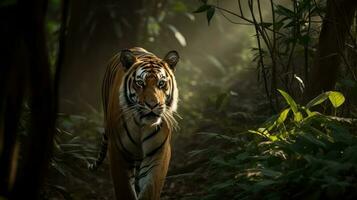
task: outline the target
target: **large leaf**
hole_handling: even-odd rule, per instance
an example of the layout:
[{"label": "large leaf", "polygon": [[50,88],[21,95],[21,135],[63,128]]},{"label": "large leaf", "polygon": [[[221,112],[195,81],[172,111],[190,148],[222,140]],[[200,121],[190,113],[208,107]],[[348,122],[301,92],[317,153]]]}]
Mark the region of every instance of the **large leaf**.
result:
[{"label": "large leaf", "polygon": [[314,106],[318,105],[322,103],[329,97],[328,94],[329,93],[324,92],[326,93],[323,93],[319,95],[313,99],[309,102],[307,103],[306,108],[310,108]]},{"label": "large leaf", "polygon": [[207,11],[207,16],[206,14],[207,18],[208,24],[209,25],[211,20],[214,15],[215,11],[215,7],[211,6]]},{"label": "large leaf", "polygon": [[213,6],[205,4],[203,5],[198,8],[198,9],[193,12],[194,13],[199,13],[204,12],[208,10]]},{"label": "large leaf", "polygon": [[301,112],[298,112],[294,113],[294,120],[295,122],[299,122],[303,120],[303,116]]},{"label": "large leaf", "polygon": [[288,104],[291,108],[295,115],[298,111],[298,108],[296,103],[289,94],[282,90],[278,89],[278,90],[284,98]]},{"label": "large leaf", "polygon": [[221,110],[228,102],[230,94],[228,92],[224,92],[224,93],[219,94],[217,98],[215,104],[216,102],[216,109]]},{"label": "large leaf", "polygon": [[334,91],[330,91],[329,93],[328,91],[328,97],[330,101],[334,108],[337,108],[343,104],[345,100],[345,98],[342,93]]},{"label": "large leaf", "polygon": [[295,16],[295,12],[286,7],[282,6],[283,5],[278,5],[276,8],[276,13],[280,14],[281,15],[289,17],[289,18],[293,18]]},{"label": "large leaf", "polygon": [[286,119],[291,109],[290,108],[286,108],[288,109],[283,110],[280,114],[278,119],[277,120],[279,124],[283,123]]},{"label": "large leaf", "polygon": [[326,144],[313,136],[313,135],[307,133],[303,133],[299,135],[302,136],[300,137],[306,140],[304,141],[307,141],[313,144],[323,148],[326,148]]},{"label": "large leaf", "polygon": [[180,44],[181,46],[185,47],[187,44],[185,37],[182,35],[180,31],[178,31],[176,27],[172,25],[168,25],[168,28],[173,32],[175,37]]}]

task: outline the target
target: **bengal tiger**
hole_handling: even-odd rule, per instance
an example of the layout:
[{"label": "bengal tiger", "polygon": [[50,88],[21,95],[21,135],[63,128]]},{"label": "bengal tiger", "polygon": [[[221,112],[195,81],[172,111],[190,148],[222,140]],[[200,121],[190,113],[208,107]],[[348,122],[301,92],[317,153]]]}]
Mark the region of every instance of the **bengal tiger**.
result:
[{"label": "bengal tiger", "polygon": [[104,116],[105,133],[103,134],[101,150],[96,161],[88,167],[95,170],[105,158],[108,147],[111,176],[113,181],[116,199],[127,200],[156,200],[160,199],[160,195],[168,169],[171,153],[170,143],[172,130],[178,124],[173,115],[176,113],[178,98],[178,90],[174,72],[179,59],[179,54],[175,51],[169,51],[163,60],[142,48],[136,47],[135,48],[123,50],[112,58],[107,68],[102,85],[102,93]]}]

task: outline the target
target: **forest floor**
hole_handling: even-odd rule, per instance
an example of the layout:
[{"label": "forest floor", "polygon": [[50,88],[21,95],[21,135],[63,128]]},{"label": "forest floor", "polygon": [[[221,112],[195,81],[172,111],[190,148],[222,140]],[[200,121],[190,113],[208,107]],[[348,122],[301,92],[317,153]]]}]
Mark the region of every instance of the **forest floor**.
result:
[{"label": "forest floor", "polygon": [[[203,153],[198,156],[192,157],[192,152],[208,148],[212,146],[220,147],[216,140],[198,132],[219,132],[224,133],[229,132],[226,123],[231,124],[233,133],[244,131],[260,123],[262,118],[265,118],[260,115],[270,109],[260,106],[265,98],[260,92],[257,85],[243,79],[236,83],[235,92],[240,95],[234,97],[231,101],[235,107],[227,106],[229,111],[235,115],[230,116],[227,122],[227,112],[216,113],[216,111],[205,109],[202,121],[197,120],[191,125],[186,124],[182,125],[191,131],[182,130],[175,132],[171,141],[172,147],[172,155],[169,170],[161,196],[161,200],[182,200],[199,199],[204,196],[208,181],[215,177],[209,177],[208,172],[207,173],[209,156]],[[86,164],[83,160],[75,158],[68,159],[68,155],[64,155],[58,162],[66,162],[60,164],[64,169],[51,168],[48,180],[44,190],[44,199],[59,200],[110,200],[114,199],[114,192],[109,170],[108,159],[105,160],[98,170],[93,172],[88,170]],[[81,143],[85,145],[92,144],[97,150],[98,137],[93,137],[93,133],[85,133],[85,129],[90,130],[89,124],[93,121],[89,115],[88,120],[79,127],[77,122],[71,122],[73,126],[78,126],[71,131],[73,132],[80,131]],[[97,115],[95,129],[101,128],[101,120],[98,114]],[[242,118],[241,113],[245,113]]]},{"label": "forest floor", "polygon": [[[45,199],[57,200],[72,199],[78,200],[82,199],[91,200],[110,200],[114,199],[113,187],[110,176],[108,159],[106,159],[102,165],[94,172],[87,170],[86,166],[81,164],[77,172],[71,173],[72,175],[67,177],[51,174],[58,177],[50,177],[57,182],[50,185],[47,185]],[[188,137],[182,136],[178,136],[172,142],[172,158],[169,171],[166,180],[161,199],[163,200],[186,199],[191,197],[189,196],[199,196],[200,190],[200,185],[202,185],[204,180],[199,181],[197,177],[193,177],[198,165],[202,164],[198,160],[189,160],[189,152],[196,150],[202,140],[197,139],[193,136]],[[77,163],[73,163],[74,166]]]}]

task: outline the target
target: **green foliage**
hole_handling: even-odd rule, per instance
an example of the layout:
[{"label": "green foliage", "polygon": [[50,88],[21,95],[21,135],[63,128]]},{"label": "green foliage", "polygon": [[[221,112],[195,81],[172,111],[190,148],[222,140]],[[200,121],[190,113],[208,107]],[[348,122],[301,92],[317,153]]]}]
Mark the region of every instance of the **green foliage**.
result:
[{"label": "green foliage", "polygon": [[357,164],[355,153],[357,149],[357,137],[349,131],[355,131],[343,118],[325,115],[315,111],[310,111],[313,107],[321,104],[329,99],[332,107],[337,108],[343,104],[344,97],[341,93],[333,91],[324,93],[312,100],[305,106],[298,105],[286,92],[279,90],[289,107],[284,109],[277,115],[272,117],[256,130],[250,130],[245,137],[232,137],[215,133],[206,134],[208,136],[222,139],[223,143],[231,145],[223,151],[219,150],[222,146],[218,145],[210,156],[209,176],[212,177],[210,187],[207,188],[205,199],[261,199],[283,199],[287,198],[298,199],[332,199],[343,197],[351,199],[356,196]]},{"label": "green foliage", "polygon": [[259,1],[249,0],[247,1],[236,1],[236,5],[232,6],[234,2],[230,3],[223,1],[201,1],[201,3],[194,13],[206,13],[208,24],[211,21],[215,10],[219,10],[224,18],[233,24],[244,24],[251,25],[255,30],[254,38],[257,46],[252,48],[254,52],[254,57],[253,61],[257,63],[258,73],[258,79],[262,81],[266,88],[265,92],[273,110],[279,110],[277,88],[283,88],[291,94],[295,98],[301,97],[304,89],[304,82],[308,82],[307,78],[315,53],[314,48],[318,42],[317,38],[321,28],[320,23],[323,17],[325,0],[312,1],[308,0],[284,1]]},{"label": "green foliage", "polygon": [[[79,167],[84,166],[90,160],[95,160],[95,146],[92,145],[90,146],[85,143],[87,141],[81,138],[88,134],[87,138],[92,137],[102,129],[100,124],[98,124],[91,119],[87,118],[83,116],[75,115],[60,115],[58,122],[57,130],[57,134],[55,136],[54,147],[54,151],[51,166],[64,176],[75,175]],[[73,165],[72,161],[76,161],[77,165]],[[78,132],[82,132],[79,135]]]},{"label": "green foliage", "polygon": [[215,7],[211,6],[207,11],[206,17],[207,17],[208,24],[210,24],[211,21],[213,16],[214,16],[215,11]]},{"label": "green foliage", "polygon": [[215,7],[212,5],[207,4],[207,1],[202,1],[203,5],[202,5],[195,11],[192,13],[197,13],[206,12],[206,16],[208,24],[209,25],[215,13]]},{"label": "green foliage", "polygon": [[85,183],[85,178],[89,172],[87,169],[87,163],[96,159],[98,148],[96,145],[98,145],[100,140],[99,136],[103,131],[100,114],[96,112],[85,116],[77,115],[73,115],[59,114],[56,129],[56,134],[54,140],[54,147],[49,169],[50,175],[46,182],[46,186],[43,190],[42,196],[45,198],[48,197],[53,197],[54,193],[59,194],[65,199],[73,199],[71,192],[76,184],[81,183],[83,187],[91,187]]},{"label": "green foliage", "polygon": [[145,37],[140,39],[141,43],[146,44],[142,46],[150,45],[154,45],[155,43],[160,41],[162,37],[173,38],[177,40],[178,44],[182,47],[186,47],[187,45],[185,34],[182,33],[176,23],[172,23],[175,21],[175,17],[180,16],[185,17],[190,19],[190,22],[194,22],[195,18],[189,11],[190,10],[189,5],[183,0],[171,0],[163,4],[159,2],[160,6],[165,5],[162,9],[158,10],[156,3],[153,3],[154,7],[151,9],[149,5],[143,12],[143,16],[149,16],[147,20],[143,20],[146,26],[146,30],[143,30]]}]

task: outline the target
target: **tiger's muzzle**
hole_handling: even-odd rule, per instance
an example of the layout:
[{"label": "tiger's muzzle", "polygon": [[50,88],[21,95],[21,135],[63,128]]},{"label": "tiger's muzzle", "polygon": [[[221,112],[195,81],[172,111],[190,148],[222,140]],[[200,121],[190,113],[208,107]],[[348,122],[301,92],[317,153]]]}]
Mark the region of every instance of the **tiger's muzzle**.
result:
[{"label": "tiger's muzzle", "polygon": [[151,104],[145,103],[145,105],[141,110],[140,121],[145,125],[155,125],[161,123],[163,113],[165,108],[164,109],[164,105],[157,104],[153,105]]}]

